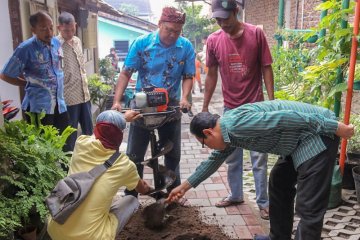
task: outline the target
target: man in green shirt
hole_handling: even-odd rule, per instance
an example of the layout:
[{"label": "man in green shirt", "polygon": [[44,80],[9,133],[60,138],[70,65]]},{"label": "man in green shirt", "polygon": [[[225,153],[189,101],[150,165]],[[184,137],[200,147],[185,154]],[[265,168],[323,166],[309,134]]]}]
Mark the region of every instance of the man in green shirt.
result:
[{"label": "man in green shirt", "polygon": [[216,171],[230,154],[238,147],[259,152],[276,154],[280,156],[271,172],[269,183],[270,215],[270,237],[256,236],[255,239],[277,239],[286,240],[291,239],[293,223],[295,195],[296,195],[296,211],[300,219],[296,234],[296,239],[315,240],[320,239],[323,219],[328,203],[331,179],[339,144],[339,137],[350,138],[354,133],[354,127],[337,121],[334,113],[327,109],[297,102],[275,100],[263,102],[246,104],[225,113],[223,117],[206,112],[199,113],[191,120],[190,131],[202,144],[214,149],[207,160],[202,162],[188,179],[179,186],[172,190],[167,200],[169,202],[176,201],[186,193],[190,188],[194,188]]}]

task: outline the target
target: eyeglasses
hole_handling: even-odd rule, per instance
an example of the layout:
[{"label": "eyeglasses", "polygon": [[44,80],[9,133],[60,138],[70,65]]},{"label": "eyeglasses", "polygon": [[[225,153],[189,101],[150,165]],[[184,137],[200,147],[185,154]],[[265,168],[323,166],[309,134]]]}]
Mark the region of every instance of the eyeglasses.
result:
[{"label": "eyeglasses", "polygon": [[203,137],[202,140],[202,148],[205,148],[205,137]]}]

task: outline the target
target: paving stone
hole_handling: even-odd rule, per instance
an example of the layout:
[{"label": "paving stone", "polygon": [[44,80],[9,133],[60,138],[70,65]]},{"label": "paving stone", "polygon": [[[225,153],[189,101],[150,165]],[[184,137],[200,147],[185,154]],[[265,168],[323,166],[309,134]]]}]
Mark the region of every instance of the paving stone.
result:
[{"label": "paving stone", "polygon": [[258,224],[258,220],[254,215],[250,214],[248,215],[242,215],[242,216],[244,220],[248,226],[256,225]]},{"label": "paving stone", "polygon": [[196,198],[197,199],[188,199],[188,200],[191,204],[193,206],[206,207],[211,206],[209,199],[205,198],[204,199],[200,199]]},{"label": "paving stone", "polygon": [[249,230],[247,226],[234,226],[234,229],[237,234],[238,238],[237,239],[249,240],[253,238],[253,236]]},{"label": "paving stone", "polygon": [[241,215],[225,215],[223,216],[215,216],[215,217],[219,223],[225,226],[242,226],[246,225],[246,224]]},{"label": "paving stone", "polygon": [[225,188],[224,184],[204,184],[204,186],[207,191],[216,190],[221,190]]},{"label": "paving stone", "polygon": [[211,207],[203,207],[199,210],[206,216],[216,216],[227,215],[227,213],[224,208],[218,208],[214,206],[209,206]]}]

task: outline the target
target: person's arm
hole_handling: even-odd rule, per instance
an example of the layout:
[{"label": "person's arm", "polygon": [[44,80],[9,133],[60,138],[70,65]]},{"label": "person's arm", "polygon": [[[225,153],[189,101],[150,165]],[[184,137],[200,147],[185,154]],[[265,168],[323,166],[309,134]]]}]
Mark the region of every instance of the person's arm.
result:
[{"label": "person's arm", "polygon": [[25,87],[27,82],[25,82],[27,81],[21,78],[20,77],[16,78],[11,77],[4,74],[0,74],[0,78],[6,82],[10,84],[22,87]]},{"label": "person's arm", "polygon": [[208,159],[204,161],[197,167],[195,171],[187,180],[177,187],[172,190],[166,200],[167,202],[171,202],[176,201],[183,197],[186,192],[187,191],[192,188],[196,188],[200,183],[212,175],[223,163],[226,159],[236,148],[234,147],[229,147],[222,151],[215,150],[211,153]]},{"label": "person's arm", "polygon": [[270,65],[269,65],[262,67],[262,69],[263,77],[267,93],[269,100],[274,100],[274,82],[272,66]]},{"label": "person's arm", "polygon": [[137,119],[142,117],[142,113],[141,115],[140,112],[132,110],[128,110],[124,113],[124,117],[127,122],[131,122]]},{"label": "person's arm", "polygon": [[151,188],[147,183],[147,182],[141,179],[139,179],[137,186],[135,188],[136,191],[141,194],[145,194],[149,192],[151,189]]},{"label": "person's arm", "polygon": [[191,106],[189,102],[188,101],[188,96],[191,92],[193,84],[193,83],[192,79],[188,78],[186,79],[184,79],[182,83],[182,97],[180,103],[180,108],[184,108],[189,109]]},{"label": "person's arm", "polygon": [[114,98],[113,102],[113,106],[110,108],[116,110],[121,111],[122,107],[121,106],[121,99],[130,79],[132,74],[126,71],[127,70],[122,70],[119,75],[118,80],[116,86]]},{"label": "person's arm", "polygon": [[248,104],[233,110],[226,116],[234,120],[231,125],[227,126],[230,133],[235,137],[259,137],[270,134],[273,132],[281,132],[300,131],[302,130],[309,131],[315,134],[335,134],[338,127],[338,122],[334,119],[326,117],[319,113],[308,113],[292,110],[281,110],[265,111],[261,109],[260,110],[250,104]]},{"label": "person's arm", "polygon": [[202,112],[209,112],[208,107],[213,94],[217,84],[218,76],[218,66],[216,65],[217,66],[212,66],[208,68],[208,73],[205,79],[205,85],[204,98]]}]

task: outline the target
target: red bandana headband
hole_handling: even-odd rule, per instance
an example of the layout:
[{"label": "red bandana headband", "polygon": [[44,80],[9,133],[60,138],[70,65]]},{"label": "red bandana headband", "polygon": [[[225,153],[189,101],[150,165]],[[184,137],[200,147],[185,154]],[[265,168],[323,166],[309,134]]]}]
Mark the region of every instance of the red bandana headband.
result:
[{"label": "red bandana headband", "polygon": [[122,141],[123,137],[123,131],[121,130],[113,124],[106,122],[98,122],[95,127],[94,132],[96,139],[99,139],[103,146],[108,149],[118,150]]},{"label": "red bandana headband", "polygon": [[159,22],[169,22],[183,24],[185,23],[185,20],[186,14],[179,11],[176,8],[172,7],[164,7],[162,11],[162,14]]}]

